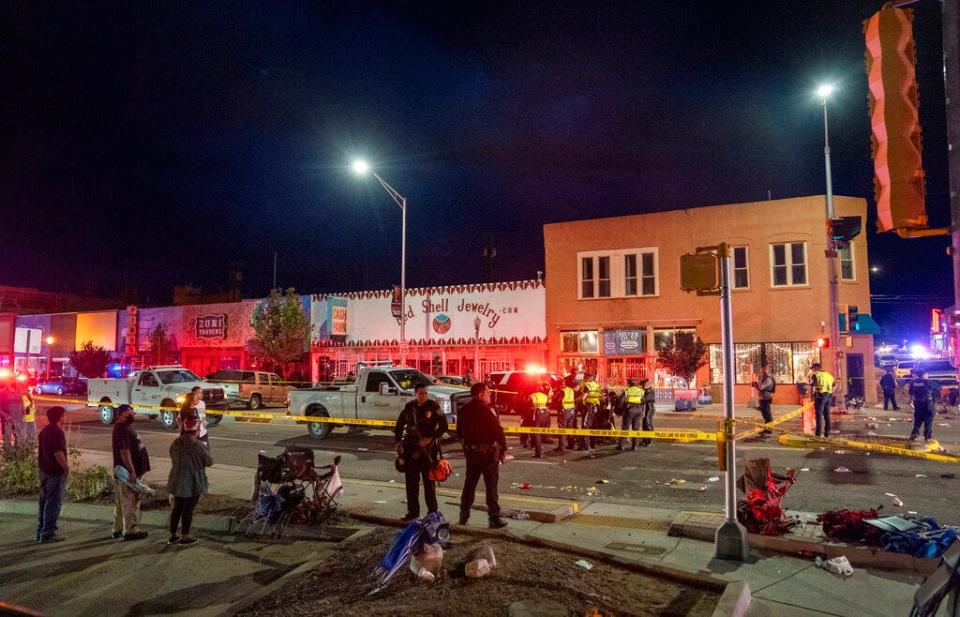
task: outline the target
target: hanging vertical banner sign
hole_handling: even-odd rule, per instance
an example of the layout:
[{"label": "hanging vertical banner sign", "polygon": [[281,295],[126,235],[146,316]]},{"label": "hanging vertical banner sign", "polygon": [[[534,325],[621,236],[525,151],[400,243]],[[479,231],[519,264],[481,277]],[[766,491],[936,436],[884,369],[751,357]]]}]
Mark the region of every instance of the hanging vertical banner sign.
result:
[{"label": "hanging vertical banner sign", "polygon": [[867,51],[866,59],[869,93],[869,107],[872,130],[872,147],[875,170],[874,184],[878,218],[877,223],[879,232],[928,228],[928,222],[925,207],[924,175],[921,154],[921,130],[918,113],[918,98],[915,65],[915,45],[912,30],[912,12],[887,3],[864,24]]},{"label": "hanging vertical banner sign", "polygon": [[393,318],[400,319],[402,312],[402,293],[399,285],[394,285],[392,290],[391,301],[391,311]]}]

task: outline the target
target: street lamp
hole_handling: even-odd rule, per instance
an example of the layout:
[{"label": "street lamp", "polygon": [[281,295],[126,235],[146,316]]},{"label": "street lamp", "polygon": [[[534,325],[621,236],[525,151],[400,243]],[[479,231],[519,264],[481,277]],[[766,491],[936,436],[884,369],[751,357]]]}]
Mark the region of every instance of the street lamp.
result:
[{"label": "street lamp", "polygon": [[823,109],[824,127],[824,153],[826,188],[826,216],[828,220],[825,255],[827,260],[828,274],[829,296],[830,338],[835,343],[832,347],[834,358],[833,367],[836,379],[836,402],[842,410],[844,406],[843,391],[843,379],[839,378],[841,373],[842,353],[839,334],[838,282],[836,260],[838,253],[831,234],[829,223],[835,216],[833,198],[832,178],[829,139],[828,111],[827,103],[834,90],[834,84],[823,84],[817,88],[816,93],[821,99]]},{"label": "street lamp", "polygon": [[400,294],[401,298],[400,335],[400,364],[405,366],[406,354],[405,323],[406,319],[406,311],[405,296],[406,288],[405,284],[406,266],[406,233],[407,203],[406,198],[401,195],[370,167],[369,163],[362,159],[356,159],[351,164],[352,171],[359,176],[364,176],[368,173],[372,174],[401,209],[402,213],[401,270]]},{"label": "street lamp", "polygon": [[55,342],[55,337],[51,336],[47,336],[45,340],[47,345],[48,350],[47,359],[46,371],[47,379],[51,379],[52,375],[52,346]]}]

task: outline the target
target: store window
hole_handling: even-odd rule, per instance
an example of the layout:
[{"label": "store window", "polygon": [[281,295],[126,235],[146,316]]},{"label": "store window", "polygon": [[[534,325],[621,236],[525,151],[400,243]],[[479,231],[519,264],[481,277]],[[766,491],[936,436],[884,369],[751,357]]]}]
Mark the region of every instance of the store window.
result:
[{"label": "store window", "polygon": [[854,247],[853,242],[849,242],[847,246],[839,250],[840,272],[840,278],[844,281],[855,281],[855,270]]},{"label": "store window", "polygon": [[777,287],[807,285],[806,254],[806,242],[794,242],[792,243],[770,244],[771,264],[771,285]]},{"label": "store window", "polygon": [[710,344],[709,350],[710,383],[719,384],[723,382],[723,358],[721,345],[715,344]]},{"label": "store window", "polygon": [[594,330],[590,331],[570,331],[561,333],[561,345],[562,353],[599,353],[599,338],[598,331]]},{"label": "store window", "polygon": [[662,328],[654,329],[654,350],[659,351],[674,344],[676,333],[681,332],[696,336],[696,330],[692,328],[672,328],[666,329]]},{"label": "store window", "polygon": [[820,349],[814,341],[809,343],[793,343],[793,362],[795,382],[800,383],[808,381],[812,364],[820,362]]},{"label": "store window", "polygon": [[736,289],[749,289],[748,249],[745,245],[733,248],[733,268],[734,272],[733,281],[733,287]]},{"label": "store window", "polygon": [[654,296],[658,293],[657,248],[645,248],[583,253],[578,254],[579,264],[579,299]]},{"label": "store window", "polygon": [[[819,360],[819,348],[813,342],[778,342],[776,343],[743,343],[735,344],[735,384],[740,385],[749,385],[756,380],[762,365],[766,364],[771,374],[778,384],[805,383],[808,379],[810,365]],[[722,367],[722,347],[718,344],[709,344],[710,377],[711,383],[717,384],[722,383],[723,374]]]},{"label": "store window", "polygon": [[751,384],[755,379],[762,361],[762,344],[756,343],[747,343],[743,344],[735,344],[735,383],[740,384]]}]

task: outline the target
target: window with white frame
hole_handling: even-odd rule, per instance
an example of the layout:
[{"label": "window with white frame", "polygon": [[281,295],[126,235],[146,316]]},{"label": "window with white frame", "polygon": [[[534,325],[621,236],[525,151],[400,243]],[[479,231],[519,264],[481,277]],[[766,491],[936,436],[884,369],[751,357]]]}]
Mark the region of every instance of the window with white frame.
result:
[{"label": "window with white frame", "polygon": [[659,290],[657,269],[658,268],[657,248],[643,248],[612,251],[584,252],[578,253],[579,267],[579,299],[657,296]]},{"label": "window with white frame", "polygon": [[771,281],[771,285],[775,287],[800,286],[807,284],[807,273],[806,242],[801,242],[770,244]]},{"label": "window with white frame", "polygon": [[840,271],[840,279],[844,281],[855,281],[855,267],[854,246],[852,242],[851,242],[839,251]]},{"label": "window with white frame", "polygon": [[749,289],[748,247],[744,246],[740,246],[733,249],[733,287],[736,289]]}]

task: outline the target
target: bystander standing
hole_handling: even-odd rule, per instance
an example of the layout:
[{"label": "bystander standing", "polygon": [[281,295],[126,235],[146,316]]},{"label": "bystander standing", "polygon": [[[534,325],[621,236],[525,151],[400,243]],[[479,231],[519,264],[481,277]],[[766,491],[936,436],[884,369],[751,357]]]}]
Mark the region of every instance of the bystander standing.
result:
[{"label": "bystander standing", "polygon": [[38,517],[36,540],[42,543],[49,543],[63,541],[64,537],[57,533],[57,522],[61,511],[63,495],[69,470],[65,433],[61,430],[65,409],[60,406],[52,406],[46,412],[48,424],[39,434],[38,447],[38,462],[40,482]]},{"label": "bystander standing", "polygon": [[[194,414],[181,414],[181,434],[170,446],[171,467],[167,484],[167,490],[170,496],[172,508],[170,520],[170,537],[167,544],[194,545],[198,540],[190,535],[193,513],[201,496],[207,493],[208,487],[206,468],[214,464],[209,449],[199,439],[200,421],[198,416]],[[182,530],[182,535],[177,535],[178,527]]]},{"label": "bystander standing", "polygon": [[131,405],[123,404],[117,408],[116,421],[112,436],[112,445],[114,469],[116,500],[113,528],[113,538],[122,538],[127,541],[138,540],[147,537],[148,532],[139,530],[140,508],[140,494],[135,488],[137,480],[150,470],[149,458],[138,434],[133,428],[134,414]]}]

